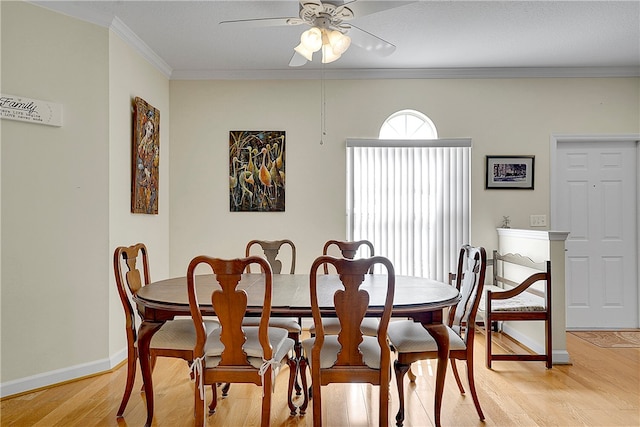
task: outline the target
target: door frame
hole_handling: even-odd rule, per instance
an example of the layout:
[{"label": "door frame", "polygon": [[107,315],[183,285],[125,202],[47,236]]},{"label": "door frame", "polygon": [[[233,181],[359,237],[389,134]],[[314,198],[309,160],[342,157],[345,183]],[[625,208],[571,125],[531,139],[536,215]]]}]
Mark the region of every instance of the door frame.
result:
[{"label": "door frame", "polygon": [[[585,142],[583,143],[608,141],[617,142],[636,142],[636,157],[637,161],[636,174],[636,206],[637,212],[640,212],[640,134],[551,134],[550,141],[550,229],[553,230],[558,217],[558,202],[557,204],[558,192],[557,153],[559,143],[568,142]],[[636,227],[636,232],[635,241],[637,258],[636,263],[636,273],[637,281],[636,286],[639,288],[637,305],[640,312],[640,271],[638,270],[640,265],[640,215],[638,215]],[[640,327],[640,314],[639,312],[638,321],[636,327]]]}]

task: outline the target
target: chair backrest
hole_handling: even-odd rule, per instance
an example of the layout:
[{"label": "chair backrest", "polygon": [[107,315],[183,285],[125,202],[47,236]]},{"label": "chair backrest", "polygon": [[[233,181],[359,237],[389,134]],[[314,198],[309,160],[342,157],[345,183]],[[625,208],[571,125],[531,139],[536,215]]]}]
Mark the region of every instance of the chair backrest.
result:
[{"label": "chair backrest", "polygon": [[[282,247],[283,246],[290,246],[290,259],[291,261],[289,274],[295,274],[296,256],[296,248],[293,242],[287,239],[282,240],[269,241],[263,240],[252,240],[246,244],[245,257],[251,256],[252,247],[257,245],[261,247],[265,257],[269,263],[273,274],[281,274],[283,265],[282,260],[277,258]],[[248,266],[246,272],[251,274],[250,266]]]},{"label": "chair backrest", "polygon": [[[375,256],[374,245],[369,241],[367,240],[351,241],[333,240],[329,240],[324,244],[322,255],[331,255],[330,253],[332,246],[336,246],[339,250],[343,258],[354,259],[357,252],[361,247],[368,247],[369,252],[368,256],[371,257]],[[329,271],[328,264],[324,263],[324,273],[328,275]],[[370,273],[373,273],[373,265],[370,270]]]},{"label": "chair backrest", "polygon": [[473,327],[478,309],[479,304],[483,290],[487,263],[486,252],[483,247],[475,247],[468,245],[463,245],[460,250],[459,254],[457,272],[455,280],[456,287],[461,294],[461,298],[456,306],[449,314],[449,326],[458,332],[464,338],[466,342],[473,337]]},{"label": "chair backrest", "polygon": [[[135,313],[129,296],[133,296],[144,286],[150,283],[150,274],[147,248],[142,242],[128,247],[122,246],[116,248],[114,252],[114,272],[118,293],[124,309],[126,322],[127,339],[130,345],[136,341],[137,332],[135,320]],[[138,258],[141,256],[143,270],[141,274],[137,264]]]},{"label": "chair backrest", "polygon": [[[395,278],[394,267],[390,260],[384,257],[378,256],[353,260],[328,256],[321,256],[316,259],[312,265],[310,273],[310,291],[313,320],[316,327],[315,343],[312,352],[312,365],[320,361],[320,350],[325,338],[318,297],[318,285],[317,280],[318,270],[321,265],[330,264],[337,270],[342,286],[333,293],[333,300],[337,316],[341,325],[338,340],[341,344],[342,348],[334,365],[352,366],[365,366],[362,355],[358,347],[363,340],[363,336],[360,325],[369,307],[370,296],[366,289],[361,288],[369,269],[374,265],[381,264],[385,267],[387,274],[387,280],[385,301],[378,328],[378,342],[381,348],[388,348],[387,339],[387,328],[391,316],[395,287]],[[381,366],[388,366],[389,352],[382,351]]]},{"label": "chair backrest", "polygon": [[[262,311],[258,334],[258,339],[262,348],[262,355],[265,360],[270,360],[272,356],[272,348],[269,341],[268,332],[268,325],[271,309],[272,287],[272,273],[270,265],[264,258],[256,256],[228,260],[204,256],[197,256],[190,262],[187,272],[187,288],[189,300],[190,310],[196,329],[196,342],[194,358],[203,357],[207,337],[196,291],[196,281],[195,270],[200,265],[206,265],[211,268],[221,289],[215,289],[211,295],[211,301],[221,327],[220,340],[224,346],[219,366],[251,366],[243,347],[246,340],[242,327],[248,305],[247,291],[237,288],[246,267],[251,264],[258,264],[264,273],[264,295],[261,300],[262,306]],[[251,288],[256,289],[256,285]]]}]

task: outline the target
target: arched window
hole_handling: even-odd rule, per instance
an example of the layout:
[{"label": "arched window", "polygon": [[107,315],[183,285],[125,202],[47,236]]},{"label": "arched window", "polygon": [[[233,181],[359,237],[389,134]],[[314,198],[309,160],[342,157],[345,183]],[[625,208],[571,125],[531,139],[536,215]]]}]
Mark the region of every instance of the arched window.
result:
[{"label": "arched window", "polygon": [[437,130],[433,122],[424,114],[418,111],[407,109],[396,112],[389,116],[381,126],[379,134],[379,139],[438,139]]},{"label": "arched window", "polygon": [[348,224],[347,237],[351,240],[369,239],[374,245],[375,253],[387,256],[394,264],[396,274],[421,276],[443,281],[448,281],[448,273],[455,270],[460,246],[470,241],[470,138],[439,139],[434,123],[423,113],[413,110],[401,110],[390,115],[381,126],[378,139],[347,139],[347,206]]}]

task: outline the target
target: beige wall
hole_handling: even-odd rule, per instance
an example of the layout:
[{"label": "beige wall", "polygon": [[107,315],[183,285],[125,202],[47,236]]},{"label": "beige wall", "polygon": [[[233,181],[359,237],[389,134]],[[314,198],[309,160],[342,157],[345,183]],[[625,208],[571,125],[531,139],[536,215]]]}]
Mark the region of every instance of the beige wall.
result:
[{"label": "beige wall", "polygon": [[108,45],[107,30],[19,2],[2,2],[2,92],[62,104],[64,126],[55,127],[5,120],[2,125],[2,359],[2,382],[67,368],[107,357],[107,304],[89,304],[89,301],[108,301],[108,219]]},{"label": "beige wall", "polygon": [[[550,135],[556,133],[598,134],[607,133],[638,133],[640,126],[639,78],[543,78],[539,79],[363,80],[326,80],[326,135],[321,146],[320,81],[171,81],[171,248],[171,275],[183,274],[190,257],[202,253],[232,256],[241,255],[245,243],[252,238],[274,239],[287,237],[295,241],[299,250],[298,270],[305,272],[327,238],[345,238],[345,139],[349,137],[377,137],[382,122],[393,112],[406,108],[419,109],[433,120],[441,138],[472,137],[472,244],[485,246],[489,252],[498,246],[496,229],[505,214],[510,216],[513,228],[529,228],[529,214],[549,214]],[[286,130],[286,213],[230,213],[228,203],[228,134],[230,130]],[[484,190],[484,156],[488,155],[536,155],[535,190]]]},{"label": "beige wall", "polygon": [[[112,268],[112,254],[115,246],[143,241],[149,246],[153,273],[161,279],[168,276],[169,164],[169,80],[145,61],[118,37],[105,28],[77,20],[22,2],[2,2],[2,92],[59,103],[63,109],[63,127],[53,127],[3,120],[1,129],[2,235],[1,289],[2,361],[1,372],[2,396],[111,368],[125,357],[124,315],[115,290]],[[130,215],[131,98],[141,96],[161,111],[161,150],[160,215]]]},{"label": "beige wall", "polygon": [[[169,133],[169,79],[138,54],[118,36],[110,31],[109,38],[109,232],[109,249],[111,253],[118,246],[129,245],[143,241],[149,250],[151,275],[151,279],[169,277],[169,150],[170,144]],[[158,215],[131,214],[131,175],[132,125],[131,102],[137,95],[160,111],[160,147]],[[126,338],[124,334],[124,316],[122,306],[116,291],[114,275],[110,274],[109,288],[110,292],[109,307],[110,325],[109,354],[115,359],[111,364],[118,363],[125,356]]]}]

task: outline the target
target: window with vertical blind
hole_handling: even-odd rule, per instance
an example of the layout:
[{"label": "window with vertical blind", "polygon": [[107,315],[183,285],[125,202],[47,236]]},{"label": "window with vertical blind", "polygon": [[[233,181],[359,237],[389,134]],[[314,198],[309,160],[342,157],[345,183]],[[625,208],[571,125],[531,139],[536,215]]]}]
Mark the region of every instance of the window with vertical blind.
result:
[{"label": "window with vertical blind", "polygon": [[[377,254],[386,256],[393,262],[396,274],[426,277],[441,281],[447,281],[449,271],[455,271],[459,247],[470,240],[470,160],[471,140],[467,138],[457,139],[347,139],[347,235],[350,240],[368,239],[373,243]],[[404,111],[388,117],[386,124],[394,118],[394,131],[399,138],[411,132],[421,138],[435,135],[435,128],[430,120],[425,122],[431,129],[415,131],[422,126],[415,118],[421,118],[419,113],[398,119]]]}]

